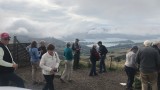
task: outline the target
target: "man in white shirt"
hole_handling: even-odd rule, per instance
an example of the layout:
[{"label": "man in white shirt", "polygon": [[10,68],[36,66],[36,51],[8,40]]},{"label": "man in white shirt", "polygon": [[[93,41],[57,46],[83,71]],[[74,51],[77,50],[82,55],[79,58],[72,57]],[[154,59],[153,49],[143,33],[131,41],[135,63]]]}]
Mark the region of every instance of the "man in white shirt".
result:
[{"label": "man in white shirt", "polygon": [[11,81],[15,83],[18,87],[23,87],[24,89],[24,83],[22,79],[14,73],[14,70],[17,69],[18,65],[13,61],[13,58],[10,51],[7,46],[9,43],[10,37],[8,33],[2,33],[0,36],[0,86],[7,86],[9,85],[9,81]]}]

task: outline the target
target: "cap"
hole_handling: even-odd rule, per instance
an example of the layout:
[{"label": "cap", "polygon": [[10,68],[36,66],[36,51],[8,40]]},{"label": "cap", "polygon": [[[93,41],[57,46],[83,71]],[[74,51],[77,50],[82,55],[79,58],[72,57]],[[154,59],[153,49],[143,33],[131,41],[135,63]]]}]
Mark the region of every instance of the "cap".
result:
[{"label": "cap", "polygon": [[0,36],[0,38],[10,38],[9,34],[7,33],[1,33]]}]

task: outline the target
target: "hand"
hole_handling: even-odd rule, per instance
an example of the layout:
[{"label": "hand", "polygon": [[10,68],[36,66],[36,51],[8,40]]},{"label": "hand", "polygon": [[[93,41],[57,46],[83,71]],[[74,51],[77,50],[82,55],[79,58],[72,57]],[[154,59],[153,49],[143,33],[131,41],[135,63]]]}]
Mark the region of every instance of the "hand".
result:
[{"label": "hand", "polygon": [[53,71],[56,72],[59,70],[57,68],[53,68]]},{"label": "hand", "polygon": [[16,70],[18,68],[18,64],[13,64],[12,67]]}]

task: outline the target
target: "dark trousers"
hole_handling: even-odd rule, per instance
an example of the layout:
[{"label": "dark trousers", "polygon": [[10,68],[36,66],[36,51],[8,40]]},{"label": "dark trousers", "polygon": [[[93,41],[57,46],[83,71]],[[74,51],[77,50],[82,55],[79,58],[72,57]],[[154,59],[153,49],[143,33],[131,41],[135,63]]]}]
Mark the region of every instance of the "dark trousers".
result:
[{"label": "dark trousers", "polygon": [[6,74],[2,73],[0,75],[0,86],[9,86],[9,82],[11,81],[15,83],[17,87],[21,87],[24,88],[25,86],[24,85],[24,81],[18,76],[14,73],[4,73]]},{"label": "dark trousers", "polygon": [[54,75],[44,75],[44,77],[46,81],[46,83],[43,89],[44,90],[54,90],[54,84],[53,83]]},{"label": "dark trousers", "polygon": [[105,63],[106,55],[102,56],[101,55],[100,62],[100,71],[98,72],[106,72],[106,68]]},{"label": "dark trousers", "polygon": [[158,73],[158,79],[157,82],[158,80],[157,85],[158,83],[157,87],[158,85],[158,90],[160,90],[160,73]]},{"label": "dark trousers", "polygon": [[95,60],[91,60],[92,65],[91,68],[90,75],[94,75],[92,74],[96,75],[97,74],[96,71],[96,61]]},{"label": "dark trousers", "polygon": [[81,53],[77,53],[75,54],[74,55],[74,60],[73,65],[73,69],[78,69],[79,67],[80,54]]},{"label": "dark trousers", "polygon": [[129,67],[125,66],[125,71],[128,77],[127,84],[127,88],[132,88],[132,83],[133,85],[135,75],[136,73],[136,69]]}]

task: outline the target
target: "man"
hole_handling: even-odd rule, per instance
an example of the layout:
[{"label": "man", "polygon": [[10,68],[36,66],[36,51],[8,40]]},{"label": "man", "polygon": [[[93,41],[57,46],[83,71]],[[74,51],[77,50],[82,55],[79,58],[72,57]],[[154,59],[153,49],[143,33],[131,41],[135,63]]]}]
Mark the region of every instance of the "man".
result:
[{"label": "man", "polygon": [[142,90],[148,90],[148,82],[152,83],[151,84],[151,86],[152,90],[157,90],[157,80],[158,76],[157,71],[160,63],[160,59],[158,51],[157,51],[153,48],[151,46],[152,42],[151,44],[151,41],[147,40],[145,41],[144,42],[144,46],[146,46],[140,49],[139,50],[136,57],[136,62],[139,64],[140,74],[142,86]]},{"label": "man", "polygon": [[80,67],[79,66],[80,54],[80,50],[81,48],[79,44],[79,39],[76,39],[75,42],[74,44],[73,42],[72,49],[74,53],[74,58],[73,67],[74,71],[75,69],[79,69]]},{"label": "man", "polygon": [[[152,43],[152,47],[156,50],[157,50],[159,54],[160,56],[160,51],[159,46],[160,48],[160,42],[156,41]],[[157,79],[158,90],[160,90],[160,72],[158,72],[158,81]]]},{"label": "man", "polygon": [[9,43],[10,37],[8,33],[2,33],[0,36],[0,86],[7,86],[9,85],[9,81],[11,81],[15,83],[18,87],[20,87],[24,88],[24,83],[22,79],[14,73],[14,70],[16,70],[18,66],[13,60],[13,58],[10,51],[7,46]]},{"label": "man", "polygon": [[107,48],[103,45],[102,46],[102,42],[100,40],[98,43],[99,47],[99,51],[101,59],[100,57],[100,68],[99,73],[106,72],[107,72],[106,69],[105,63],[106,55],[108,52]]}]

